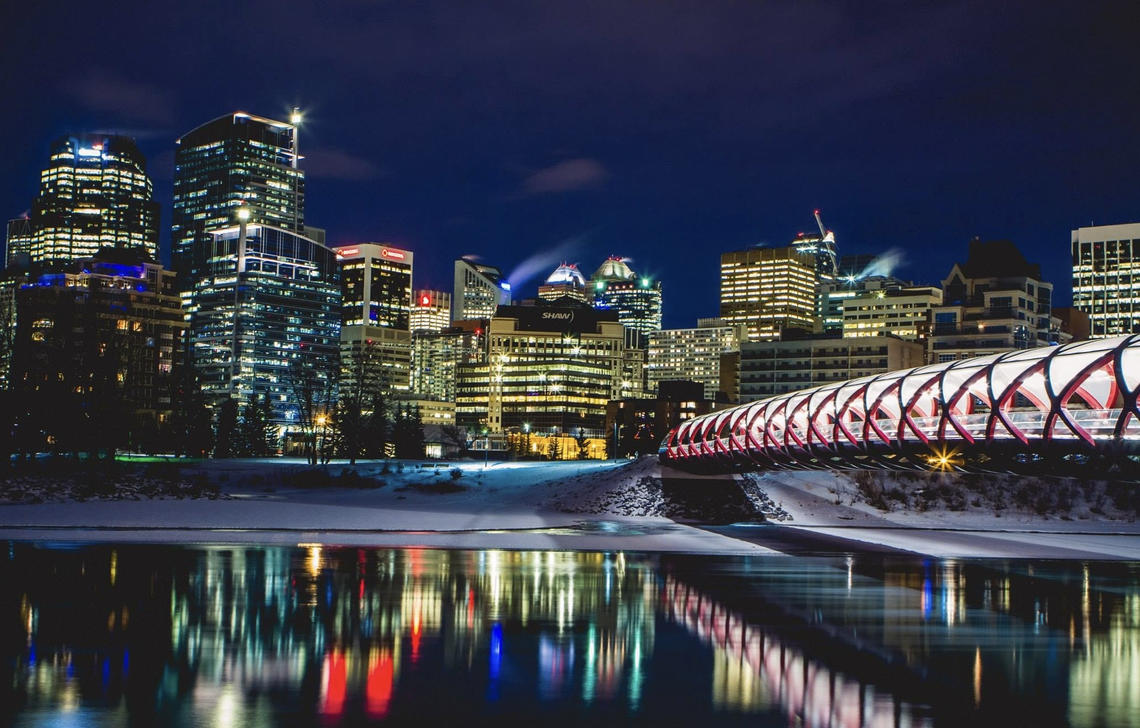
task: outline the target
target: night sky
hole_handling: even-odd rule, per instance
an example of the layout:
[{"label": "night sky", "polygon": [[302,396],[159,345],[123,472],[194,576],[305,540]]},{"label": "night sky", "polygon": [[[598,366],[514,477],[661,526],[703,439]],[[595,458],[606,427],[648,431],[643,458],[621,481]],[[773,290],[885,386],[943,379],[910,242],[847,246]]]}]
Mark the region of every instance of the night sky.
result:
[{"label": "night sky", "polygon": [[562,259],[579,263],[588,276],[609,253],[630,256],[634,269],[664,281],[666,327],[686,326],[717,311],[719,253],[757,243],[781,244],[814,227],[812,209],[819,207],[843,254],[902,250],[898,275],[921,282],[939,282],[973,236],[1011,239],[1057,283],[1057,304],[1070,302],[1069,230],[1080,225],[1140,221],[1140,39],[1132,3],[984,2],[963,3],[692,1],[345,2],[336,4],[272,2],[6,2],[0,8],[4,150],[0,162],[0,214],[12,218],[30,207],[51,139],[66,132],[115,131],[135,136],[148,157],[162,211],[164,256],[168,247],[174,138],[199,124],[235,109],[283,119],[294,104],[306,111],[300,141],[308,182],[307,222],[327,228],[330,243],[391,241],[416,251],[416,287],[451,288],[452,259],[470,253],[507,271],[529,296],[539,280],[523,281],[526,269],[546,272]]}]

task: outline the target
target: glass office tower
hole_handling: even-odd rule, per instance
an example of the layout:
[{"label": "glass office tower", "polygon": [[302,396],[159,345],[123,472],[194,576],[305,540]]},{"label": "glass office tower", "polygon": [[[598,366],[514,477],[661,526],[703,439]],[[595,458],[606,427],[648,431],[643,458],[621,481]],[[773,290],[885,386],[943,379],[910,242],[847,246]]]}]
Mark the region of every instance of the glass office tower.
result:
[{"label": "glass office tower", "polygon": [[298,390],[309,385],[323,401],[327,389],[335,385],[338,369],[341,292],[336,254],[327,247],[291,231],[265,225],[242,223],[213,231],[209,245],[201,252],[202,270],[187,298],[194,364],[201,375],[203,391],[210,405],[217,406],[230,397],[247,403],[251,395],[267,396],[274,410],[274,424],[287,427],[304,416],[298,409],[306,397]]},{"label": "glass office tower", "polygon": [[111,135],[80,135],[61,137],[53,142],[48,166],[41,173],[40,191],[32,206],[30,252],[31,260],[39,262],[66,262],[91,257],[104,247],[124,249],[141,248],[153,259],[157,256],[159,205],[153,198],[153,185],[146,173],[145,159],[131,138]]},{"label": "glass office tower", "polygon": [[297,125],[234,111],[191,130],[177,141],[173,190],[172,227],[172,264],[189,286],[204,269],[196,254],[210,246],[212,230],[232,225],[237,207],[250,210],[249,222],[304,234],[304,173],[298,168]]}]

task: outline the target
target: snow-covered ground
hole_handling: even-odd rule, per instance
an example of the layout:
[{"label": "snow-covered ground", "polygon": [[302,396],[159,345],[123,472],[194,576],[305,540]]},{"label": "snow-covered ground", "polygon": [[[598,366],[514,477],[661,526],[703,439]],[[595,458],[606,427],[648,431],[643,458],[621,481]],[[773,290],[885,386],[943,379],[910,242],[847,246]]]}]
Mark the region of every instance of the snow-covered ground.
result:
[{"label": "snow-covered ground", "polygon": [[[673,521],[677,511],[662,484],[680,484],[698,492],[706,485],[716,494],[730,492],[733,476],[699,476],[672,470],[651,457],[635,461],[407,463],[360,462],[350,477],[339,479],[347,464],[334,462],[321,474],[299,461],[265,460],[210,461],[184,469],[182,477],[220,485],[220,498],[140,498],[136,489],[113,497],[52,501],[50,492],[38,493],[48,503],[0,506],[0,535],[6,538],[44,540],[297,543],[488,548],[674,551],[727,554],[774,553],[768,548]],[[999,512],[971,507],[959,512],[936,507],[921,512],[894,507],[886,513],[862,500],[850,475],[827,472],[772,472],[749,475],[743,491],[754,507],[784,527],[942,557],[1122,558],[1140,560],[1140,523],[1104,516],[1067,519],[1008,509]],[[356,487],[336,487],[344,481]]]},{"label": "snow-covered ground", "polygon": [[[303,487],[311,470],[301,462],[227,461],[205,463],[202,467],[230,498],[179,500],[89,500],[85,502],[50,502],[0,507],[0,534],[15,539],[193,542],[321,543],[384,546],[671,551],[734,554],[773,553],[769,549],[643,513],[634,506],[647,500],[636,484],[657,467],[655,458],[638,461],[492,462],[446,463],[436,467],[413,464],[398,465],[366,462],[356,465],[358,475],[383,482],[378,488]],[[594,508],[595,499],[612,493],[611,508]],[[347,466],[336,462],[328,467],[334,476]],[[452,478],[455,467],[463,474]]]}]

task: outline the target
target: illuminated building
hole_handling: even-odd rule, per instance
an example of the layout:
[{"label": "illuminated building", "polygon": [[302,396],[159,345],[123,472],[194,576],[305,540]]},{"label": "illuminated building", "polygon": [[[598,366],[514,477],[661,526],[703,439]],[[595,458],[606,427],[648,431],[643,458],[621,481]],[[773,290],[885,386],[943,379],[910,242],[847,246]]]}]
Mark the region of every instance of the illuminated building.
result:
[{"label": "illuminated building", "polygon": [[699,383],[703,389],[702,399],[715,400],[721,389],[721,363],[723,355],[738,352],[746,334],[742,326],[731,326],[718,319],[712,319],[695,328],[654,331],[649,334],[648,359],[648,391],[658,392],[659,385],[666,381],[689,381]]},{"label": "illuminated building", "polygon": [[[153,259],[157,258],[159,205],[153,198],[153,185],[146,173],[146,160],[132,139],[113,135],[63,136],[53,142],[48,166],[41,173],[39,194],[33,203],[31,215],[32,237],[28,251],[35,262],[70,261],[94,256],[101,248],[140,248]],[[18,238],[20,245],[27,244]]]},{"label": "illuminated building", "polygon": [[1073,307],[1089,314],[1090,338],[1101,338],[1127,334],[1140,333],[1140,223],[1083,227],[1072,231],[1071,240],[1073,275]]},{"label": "illuminated building", "polygon": [[26,216],[9,220],[6,229],[5,263],[7,267],[11,267],[19,263],[22,257],[24,265],[30,261],[30,257],[33,238],[33,232],[31,218]]},{"label": "illuminated building", "polygon": [[930,333],[932,309],[943,302],[942,290],[933,286],[902,285],[890,279],[873,278],[861,280],[853,295],[844,300],[842,312],[842,331],[844,337],[869,337],[890,334],[900,338],[925,343]]},{"label": "illuminated building", "polygon": [[[462,381],[458,387],[462,396],[469,386],[476,405],[481,405],[486,413],[482,422],[491,432],[524,431],[574,437],[582,429],[591,437],[603,436],[606,402],[620,397],[625,330],[612,312],[598,312],[589,307],[512,306],[500,307],[488,330],[488,365],[486,369],[460,367],[461,377],[476,379],[476,386]],[[478,392],[484,375],[487,387]]]},{"label": "illuminated building", "polygon": [[742,343],[740,347],[740,401],[746,402],[836,382],[922,365],[925,352],[923,345],[917,342],[903,340],[893,336],[877,336],[862,338],[807,338],[799,340]]},{"label": "illuminated building", "polygon": [[638,276],[621,257],[611,256],[595,271],[589,282],[594,304],[597,309],[617,311],[619,323],[643,335],[662,329],[662,296],[661,283],[646,276]]},{"label": "illuminated building", "polygon": [[564,297],[577,301],[585,303],[587,299],[585,278],[576,265],[563,262],[554,270],[538,288],[538,299],[548,301],[555,301]]},{"label": "illuminated building", "polygon": [[41,273],[22,285],[16,293],[18,322],[12,372],[14,385],[39,392],[49,399],[61,393],[95,392],[96,396],[120,396],[132,417],[136,436],[140,428],[152,431],[171,415],[171,374],[181,363],[184,344],[184,321],[173,272],[147,259],[141,251],[104,249],[94,258],[71,262],[58,271]]},{"label": "illuminated building", "polygon": [[413,334],[412,345],[411,390],[415,395],[447,402],[456,402],[456,385],[458,368],[463,365],[485,363],[485,333],[488,320],[469,322],[457,322],[457,326],[448,328],[438,333]]},{"label": "illuminated building", "polygon": [[658,387],[655,398],[641,397],[627,397],[607,403],[606,422],[607,444],[612,446],[616,440],[616,453],[611,451],[610,457],[656,453],[661,440],[668,431],[685,420],[710,412],[716,404],[710,399],[705,398],[703,384],[691,381],[666,381]]},{"label": "illuminated building", "polygon": [[746,327],[749,341],[777,339],[785,329],[815,330],[816,324],[816,255],[793,246],[778,248],[755,248],[721,254],[720,316],[728,325],[742,325]]},{"label": "illuminated building", "polygon": [[511,304],[511,287],[498,268],[462,258],[455,261],[454,268],[454,283],[452,305],[452,321],[482,319],[490,319],[495,313],[497,306]]},{"label": "illuminated building", "polygon": [[412,300],[413,253],[390,245],[373,243],[333,247],[341,266],[343,326],[361,325],[409,330]]},{"label": "illuminated building", "polygon": [[214,407],[231,397],[247,403],[251,395],[267,398],[274,411],[273,423],[282,427],[300,421],[299,401],[315,390],[323,399],[335,382],[340,338],[341,289],[335,251],[291,231],[265,225],[244,223],[212,231],[210,246],[202,252],[202,274],[185,297],[193,361],[201,377],[203,394]]},{"label": "illuminated building", "polygon": [[362,385],[362,404],[366,408],[377,391],[407,390],[410,384],[411,350],[412,337],[409,328],[412,306],[413,253],[390,245],[367,243],[333,248],[339,262],[342,289],[341,310],[341,385],[346,394],[358,391],[357,387]]},{"label": "illuminated building", "polygon": [[0,272],[0,390],[8,389],[11,385],[10,377],[13,352],[15,344],[18,321],[17,292],[28,280],[28,271],[10,267]]},{"label": "illuminated building", "polygon": [[172,231],[172,265],[189,284],[200,274],[209,275],[208,267],[197,260],[196,254],[209,248],[213,229],[231,226],[238,207],[249,209],[249,223],[261,224],[305,235],[304,216],[305,190],[304,173],[298,168],[297,125],[239,112],[223,115],[188,132],[177,140],[173,186]]},{"label": "illuminated building", "polygon": [[1052,284],[1042,280],[1039,265],[1028,262],[1012,242],[1003,240],[985,242],[975,239],[970,242],[967,262],[956,264],[942,284],[943,304],[933,308],[933,328],[929,341],[928,362],[938,363],[1002,352],[1060,343],[1060,321],[1052,315]]},{"label": "illuminated building", "polygon": [[430,290],[420,290],[415,293],[410,315],[410,329],[413,334],[430,333],[439,333],[451,325],[451,295],[446,292]]}]

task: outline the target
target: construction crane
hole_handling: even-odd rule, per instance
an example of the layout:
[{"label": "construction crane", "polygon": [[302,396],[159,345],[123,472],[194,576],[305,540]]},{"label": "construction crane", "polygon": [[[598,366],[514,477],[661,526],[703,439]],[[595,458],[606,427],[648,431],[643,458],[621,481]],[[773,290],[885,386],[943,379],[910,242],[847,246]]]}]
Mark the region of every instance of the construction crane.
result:
[{"label": "construction crane", "polygon": [[827,232],[822,222],[820,209],[814,209],[814,216],[820,231],[821,235],[821,239],[826,237]]}]

